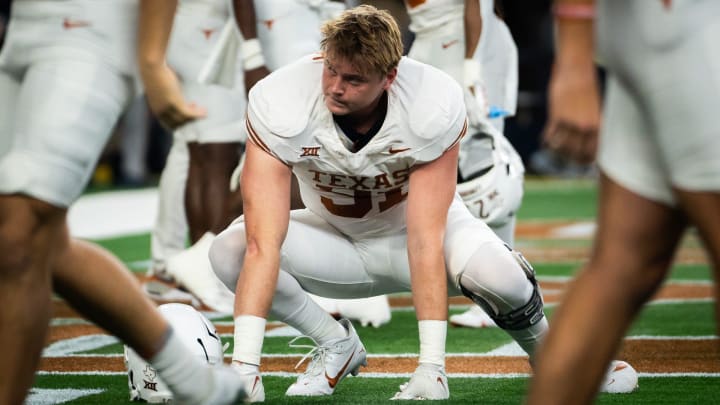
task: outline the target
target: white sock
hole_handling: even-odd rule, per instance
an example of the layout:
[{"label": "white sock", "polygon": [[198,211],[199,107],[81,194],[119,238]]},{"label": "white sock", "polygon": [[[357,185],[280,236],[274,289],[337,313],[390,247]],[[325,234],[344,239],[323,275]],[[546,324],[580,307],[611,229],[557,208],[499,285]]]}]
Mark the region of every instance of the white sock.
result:
[{"label": "white sock", "polygon": [[288,316],[284,317],[283,321],[295,328],[305,335],[309,336],[322,345],[332,340],[344,338],[348,335],[348,332],[343,326],[306,294],[304,294],[303,304],[299,305],[296,310]]},{"label": "white sock", "polygon": [[505,330],[529,356],[531,360],[534,358],[535,350],[542,341],[547,333],[549,329],[547,318],[543,317],[541,321],[527,328],[519,330]]},{"label": "white sock", "polygon": [[173,393],[174,398],[191,403],[200,403],[209,396],[213,385],[210,367],[199,358],[194,356],[171,328],[168,328],[166,340],[159,352],[147,361],[157,370],[161,379]]},{"label": "white sock", "polygon": [[278,277],[277,286],[271,309],[272,315],[298,330],[304,335],[309,336],[322,345],[332,340],[346,337],[348,333],[345,328],[313,300],[302,288],[294,277],[281,270]]}]

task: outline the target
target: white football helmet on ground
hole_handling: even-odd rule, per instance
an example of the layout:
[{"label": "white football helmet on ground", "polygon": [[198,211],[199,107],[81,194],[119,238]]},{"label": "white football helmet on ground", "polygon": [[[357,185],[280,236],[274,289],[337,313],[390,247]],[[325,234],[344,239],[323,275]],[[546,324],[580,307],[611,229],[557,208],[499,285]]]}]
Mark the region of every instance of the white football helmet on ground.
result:
[{"label": "white football helmet on ground", "polygon": [[[168,321],[183,343],[190,349],[192,353],[210,364],[215,364],[223,362],[223,348],[219,337],[213,324],[202,314],[189,305],[176,303],[162,304],[158,308],[162,314]],[[152,366],[129,347],[125,345],[124,350],[125,365],[128,371],[128,383],[131,401],[144,401],[150,403],[166,403],[172,401],[172,394],[165,384],[161,381],[156,371]]]}]

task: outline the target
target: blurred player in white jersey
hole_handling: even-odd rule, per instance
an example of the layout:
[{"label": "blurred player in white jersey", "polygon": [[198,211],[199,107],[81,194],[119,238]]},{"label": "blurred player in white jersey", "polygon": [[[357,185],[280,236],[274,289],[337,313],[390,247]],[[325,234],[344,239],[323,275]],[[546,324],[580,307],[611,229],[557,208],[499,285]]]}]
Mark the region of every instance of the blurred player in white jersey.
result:
[{"label": "blurred player in white jersey", "polygon": [[138,3],[133,0],[70,0],[64,1],[18,0],[13,3],[8,33],[0,58],[0,83],[12,83],[10,87],[0,90],[1,103],[4,109],[12,110],[9,132],[0,135],[14,140],[9,150],[0,160],[0,292],[3,299],[0,314],[0,344],[3,348],[3,358],[0,364],[0,404],[21,404],[31,384],[46,337],[53,289],[82,314],[122,339],[155,368],[181,403],[230,403],[240,392],[246,397],[245,381],[228,367],[210,368],[192,355],[150,301],[142,293],[136,280],[118,259],[96,245],[70,238],[66,220],[68,208],[82,192],[116,121],[136,92],[135,61]]},{"label": "blurred player in white jersey", "polygon": [[[440,68],[462,84],[470,123],[468,134],[460,145],[458,191],[463,200],[473,214],[487,223],[500,238],[512,247],[514,243],[516,213],[522,202],[524,166],[518,154],[503,134],[505,117],[514,115],[516,108],[518,77],[518,62],[517,49],[508,28],[495,12],[493,0],[405,0],[410,22],[410,30],[415,33],[415,39],[407,56]],[[479,306],[474,306],[464,313],[451,316],[449,321],[455,326],[480,327],[497,326]]]},{"label": "blurred player in white jersey", "polygon": [[[146,288],[155,298],[172,299],[178,290],[168,289],[163,280],[174,280],[214,310],[231,313],[233,297],[214,276],[206,259],[211,239],[242,211],[240,197],[233,194],[229,188],[231,174],[239,160],[244,139],[241,125],[246,101],[245,89],[267,74],[256,36],[253,2],[246,0],[191,0],[160,2],[155,5],[163,13],[176,9],[174,20],[166,28],[153,19],[146,31],[159,34],[144,38],[141,47],[141,69],[151,107],[164,125],[174,130],[174,140],[161,179],[157,222],[152,234],[151,246],[153,261],[151,272],[162,280],[146,283]],[[152,64],[165,53],[167,47],[167,68]],[[192,247],[184,249],[189,230]],[[171,27],[172,31],[169,41],[164,32]]]},{"label": "blurred player in white jersey", "polygon": [[[715,278],[715,318],[720,328],[720,301],[718,286],[720,271],[720,130],[717,123],[717,113],[720,108],[720,55],[717,44],[720,33],[720,2],[714,0],[557,1],[553,4],[557,27],[557,52],[549,89],[549,114],[545,137],[550,147],[583,162],[593,160],[596,146],[600,178],[598,228],[590,260],[573,283],[553,317],[553,327],[537,359],[536,373],[530,387],[529,404],[592,403],[604,369],[646,301],[656,292],[669,272],[676,251],[687,228],[694,225],[707,250]],[[594,61],[595,56],[607,70],[606,90],[601,122],[599,88]]]},{"label": "blurred player in white jersey", "polygon": [[[258,376],[266,319],[269,313],[313,339],[318,347],[305,373],[287,390],[286,395],[330,395],[340,381],[366,363],[366,352],[350,322],[335,320],[309,297],[307,292],[331,298],[359,298],[411,290],[419,324],[420,362],[410,381],[395,395],[395,399],[445,399],[450,397],[444,367],[448,296],[464,294],[487,306],[497,321],[530,355],[548,328],[533,271],[519,254],[506,246],[483,222],[473,217],[455,193],[459,143],[468,128],[461,87],[439,69],[403,57],[399,28],[391,16],[368,5],[350,9],[323,26],[322,54],[310,55],[276,71],[257,84],[250,92],[247,117],[248,143],[241,185],[245,213],[216,238],[209,253],[215,271],[227,286],[236,290],[233,363],[246,374]],[[305,209],[290,211],[291,175],[297,176]]]}]

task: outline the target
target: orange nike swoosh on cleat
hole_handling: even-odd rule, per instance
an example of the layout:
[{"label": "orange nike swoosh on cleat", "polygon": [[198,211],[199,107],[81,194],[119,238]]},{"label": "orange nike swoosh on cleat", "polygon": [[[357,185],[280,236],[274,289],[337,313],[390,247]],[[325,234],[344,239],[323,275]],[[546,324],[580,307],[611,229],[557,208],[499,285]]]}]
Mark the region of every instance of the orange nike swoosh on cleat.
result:
[{"label": "orange nike swoosh on cleat", "polygon": [[446,43],[442,43],[441,45],[443,49],[446,49],[455,44],[459,43],[459,41],[457,40],[453,40],[451,41]]},{"label": "orange nike swoosh on cleat", "polygon": [[394,154],[403,152],[411,149],[412,148],[407,148],[393,149],[393,147],[389,147],[391,148],[387,151],[391,154]]},{"label": "orange nike swoosh on cleat", "polygon": [[253,384],[253,386],[250,392],[251,393],[253,393],[254,392],[257,385],[260,381],[260,376],[256,376],[255,380]]},{"label": "orange nike swoosh on cleat", "polygon": [[442,377],[437,377],[437,382],[444,387],[444,384],[441,378]]},{"label": "orange nike swoosh on cleat", "polygon": [[72,20],[69,18],[64,18],[63,23],[63,28],[67,30],[84,27],[88,27],[92,24],[90,22],[82,20]]},{"label": "orange nike swoosh on cleat", "polygon": [[345,371],[349,365],[354,356],[354,353],[347,361],[335,377],[332,377],[328,376],[327,371],[325,372],[325,376],[327,380],[330,387],[330,388],[334,388]]}]

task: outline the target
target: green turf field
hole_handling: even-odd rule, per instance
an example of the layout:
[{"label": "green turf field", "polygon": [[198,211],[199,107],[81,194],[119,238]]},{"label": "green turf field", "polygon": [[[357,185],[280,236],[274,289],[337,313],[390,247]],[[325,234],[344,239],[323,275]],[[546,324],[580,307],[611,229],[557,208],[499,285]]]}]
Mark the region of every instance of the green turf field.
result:
[{"label": "green turf field", "polygon": [[[717,341],[713,315],[713,301],[709,298],[659,300],[647,305],[628,333],[628,341],[687,340],[691,348],[696,341]],[[690,369],[667,373],[638,368],[640,375],[639,389],[634,393],[616,395],[602,394],[598,399],[599,404],[705,404],[720,403],[720,372],[699,373]],[[72,404],[117,404],[128,403],[127,381],[123,371],[100,368],[76,373],[44,371],[39,372],[29,403],[42,404],[64,403],[65,398]],[[596,189],[591,181],[564,181],[528,180],[523,207],[519,213],[520,223],[571,221],[591,222],[595,214]],[[288,399],[282,395],[294,378],[290,373],[272,373],[264,377],[267,402],[296,404],[317,403],[349,403],[356,404],[385,403],[408,377],[407,373],[390,374],[374,371],[344,380],[332,397],[319,399]],[[451,401],[441,401],[456,404],[519,404],[523,402],[528,378],[526,373],[506,374],[495,373],[461,374],[450,372]],[[370,356],[413,356],[418,350],[416,321],[410,307],[395,307],[391,324],[378,329],[356,327]],[[513,342],[502,330],[492,328],[479,330],[449,328],[446,348],[450,358],[471,356],[479,362],[490,361],[486,355]],[[149,255],[149,235],[143,234],[97,241],[116,254],[136,272],[145,272]],[[89,358],[118,365],[123,346],[111,340],[96,347],[79,346],[73,347],[71,342],[53,355],[56,360],[71,362],[77,358]],[[674,266],[668,284],[702,289],[709,285],[711,278],[708,265],[700,263],[681,263]],[[569,281],[583,260],[570,257],[543,261],[533,260],[541,282]],[[549,238],[519,237],[517,243],[522,250],[537,251],[556,249],[586,249],[591,242],[588,235],[571,238]],[[263,355],[268,356],[293,356],[296,360],[303,352],[288,348],[289,337],[266,337]],[[681,364],[692,363],[693,359],[657,353],[657,357]],[[230,325],[230,318],[209,314],[217,325]],[[82,323],[79,319],[54,319],[54,325]],[[546,306],[546,312],[552,320],[554,302]],[[450,313],[462,312],[464,305],[453,305]],[[690,239],[683,245],[689,250],[697,244]],[[223,340],[232,343],[230,333],[223,333]],[[720,358],[717,352],[708,354]]]}]

